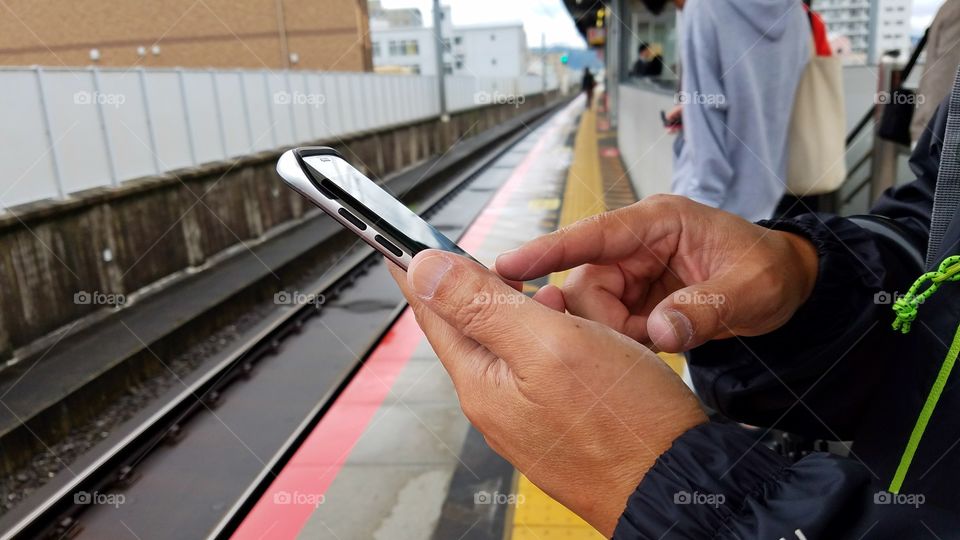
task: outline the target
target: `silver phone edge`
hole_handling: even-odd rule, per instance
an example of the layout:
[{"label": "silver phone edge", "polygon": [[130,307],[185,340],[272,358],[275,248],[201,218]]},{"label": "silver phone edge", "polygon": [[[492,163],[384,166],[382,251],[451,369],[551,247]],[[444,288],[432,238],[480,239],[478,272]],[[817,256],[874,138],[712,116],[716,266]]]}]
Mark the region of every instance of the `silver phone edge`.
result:
[{"label": "silver phone edge", "polygon": [[[287,150],[279,159],[277,163],[277,171],[281,178],[292,188],[301,195],[313,203],[344,227],[355,234],[377,251],[406,271],[412,259],[411,255],[405,252],[399,243],[390,235],[374,227],[354,210],[339,203],[335,200],[330,199],[317,190],[303,171],[297,159],[292,150]],[[338,213],[341,208],[351,213],[367,225],[366,229],[362,230]],[[378,234],[393,243],[403,254],[399,257],[377,242],[375,238]]]}]

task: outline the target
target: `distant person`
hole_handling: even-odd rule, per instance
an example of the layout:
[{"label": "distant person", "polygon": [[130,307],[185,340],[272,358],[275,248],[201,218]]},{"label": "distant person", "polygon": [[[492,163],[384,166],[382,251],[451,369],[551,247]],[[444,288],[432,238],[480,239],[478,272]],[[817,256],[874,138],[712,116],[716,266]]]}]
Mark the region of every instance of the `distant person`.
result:
[{"label": "distant person", "polygon": [[911,139],[917,142],[941,102],[950,92],[957,67],[960,63],[960,0],[947,0],[940,8],[931,25],[926,50],[926,59],[917,94],[924,99],[917,99],[917,107],[912,119],[911,128]]},{"label": "distant person", "polygon": [[642,42],[638,48],[638,59],[631,70],[631,75],[637,77],[657,77],[661,75],[664,67],[662,55],[658,52],[657,47]]},{"label": "distant person", "polygon": [[[770,218],[786,190],[787,153],[788,133],[796,89],[812,53],[810,23],[801,2],[795,0],[671,0],[683,11],[681,41],[683,76],[679,98],[682,108],[671,112],[671,116],[682,115],[682,131],[676,147],[672,192],[702,203],[734,213],[752,221]],[[653,13],[660,13],[668,0],[642,0]]]},{"label": "distant person", "polygon": [[587,100],[587,110],[592,106],[594,89],[597,83],[589,68],[588,67],[584,69],[584,73],[582,79],[582,90],[585,92]]}]

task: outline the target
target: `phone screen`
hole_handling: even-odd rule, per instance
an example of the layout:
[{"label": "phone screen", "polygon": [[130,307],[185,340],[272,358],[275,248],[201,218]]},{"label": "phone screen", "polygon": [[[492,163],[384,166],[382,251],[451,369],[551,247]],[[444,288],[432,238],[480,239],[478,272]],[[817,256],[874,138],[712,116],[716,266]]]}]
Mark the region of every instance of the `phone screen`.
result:
[{"label": "phone screen", "polygon": [[312,171],[321,188],[331,193],[345,205],[362,216],[376,228],[380,228],[395,240],[413,256],[425,249],[438,249],[470,257],[460,247],[398,200],[343,159],[335,156],[317,155],[304,157],[303,161]]}]

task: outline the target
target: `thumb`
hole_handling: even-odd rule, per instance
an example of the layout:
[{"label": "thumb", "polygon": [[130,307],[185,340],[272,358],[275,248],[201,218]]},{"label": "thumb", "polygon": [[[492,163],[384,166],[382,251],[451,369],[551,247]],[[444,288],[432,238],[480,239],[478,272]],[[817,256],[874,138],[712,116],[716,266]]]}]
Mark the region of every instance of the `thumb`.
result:
[{"label": "thumb", "polygon": [[559,313],[525,296],[508,285],[497,275],[468,259],[443,251],[427,250],[418,254],[411,262],[407,275],[409,288],[427,308],[467,337],[471,338],[511,365],[532,357],[531,348],[538,340],[536,332],[544,333],[545,323],[552,318],[564,319]]},{"label": "thumb", "polygon": [[658,304],[651,313],[647,322],[647,329],[650,340],[661,351],[678,353],[686,351],[718,337],[725,337],[732,334],[731,329],[737,326],[738,322],[730,318],[735,312],[731,303],[736,296],[730,294],[731,288],[721,281],[709,281],[678,290]]}]

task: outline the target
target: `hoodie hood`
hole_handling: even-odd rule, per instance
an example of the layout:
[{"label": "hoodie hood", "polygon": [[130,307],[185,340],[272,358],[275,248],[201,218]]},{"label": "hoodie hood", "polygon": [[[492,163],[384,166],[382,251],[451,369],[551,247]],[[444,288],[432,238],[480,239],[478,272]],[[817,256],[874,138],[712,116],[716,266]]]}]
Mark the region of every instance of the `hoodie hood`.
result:
[{"label": "hoodie hood", "polygon": [[794,23],[794,18],[803,12],[803,6],[801,0],[709,0],[709,2],[719,4],[717,8],[721,10],[732,10],[749,23],[749,27],[753,28],[759,37],[771,41],[777,41],[783,36],[789,26]]}]

